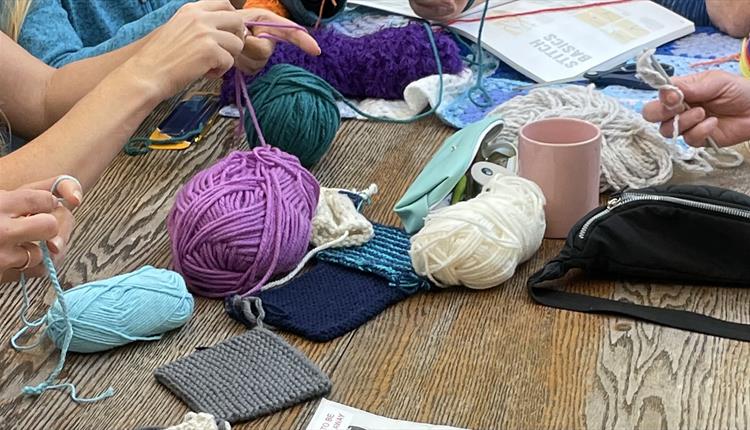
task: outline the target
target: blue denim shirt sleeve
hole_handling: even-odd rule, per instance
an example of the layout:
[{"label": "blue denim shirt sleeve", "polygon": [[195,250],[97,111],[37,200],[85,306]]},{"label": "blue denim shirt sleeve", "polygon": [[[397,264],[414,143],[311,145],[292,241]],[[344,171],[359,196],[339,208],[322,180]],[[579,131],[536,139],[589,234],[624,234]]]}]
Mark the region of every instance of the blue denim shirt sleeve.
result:
[{"label": "blue denim shirt sleeve", "polygon": [[[82,35],[78,34],[72,25],[68,13],[59,0],[36,0],[33,5],[22,27],[18,43],[33,55],[51,66],[58,67],[78,60],[103,54],[117,49],[143,37],[170,19],[179,7],[194,0],[173,0],[132,22],[117,22],[117,11],[110,11],[105,15],[80,17],[93,22],[103,19],[111,21],[115,28],[119,27],[110,38],[94,46],[83,46]],[[133,7],[128,1],[117,0],[110,3],[112,8]]]}]

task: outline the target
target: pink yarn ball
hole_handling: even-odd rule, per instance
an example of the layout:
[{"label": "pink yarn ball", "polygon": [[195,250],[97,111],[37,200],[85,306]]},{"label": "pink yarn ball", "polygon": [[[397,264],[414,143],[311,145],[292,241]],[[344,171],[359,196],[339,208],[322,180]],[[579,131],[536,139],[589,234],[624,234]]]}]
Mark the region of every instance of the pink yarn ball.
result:
[{"label": "pink yarn ball", "polygon": [[311,221],[314,216],[320,189],[316,179],[301,166],[297,158],[272,147],[258,147],[250,151],[236,151],[194,177],[179,191],[168,219],[168,229],[171,240],[175,270],[182,274],[192,292],[205,297],[216,298],[254,293],[273,276],[291,271],[301,260],[307,251],[312,232]]}]

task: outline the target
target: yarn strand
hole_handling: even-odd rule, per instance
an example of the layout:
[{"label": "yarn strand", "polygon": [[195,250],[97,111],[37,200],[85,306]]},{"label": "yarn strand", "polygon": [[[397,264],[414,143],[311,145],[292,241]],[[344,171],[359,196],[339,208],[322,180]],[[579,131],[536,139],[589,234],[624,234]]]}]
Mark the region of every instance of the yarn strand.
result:
[{"label": "yarn strand", "polygon": [[[64,293],[59,281],[56,269],[52,260],[45,242],[41,241],[39,245],[42,251],[44,264],[55,293],[56,299],[62,309],[63,322],[65,326],[65,333],[57,365],[53,369],[45,380],[35,386],[27,386],[23,387],[22,392],[28,395],[40,395],[46,391],[54,389],[70,390],[70,395],[72,400],[78,403],[85,403],[94,402],[105,399],[114,395],[115,391],[110,387],[96,396],[88,398],[78,397],[75,385],[70,383],[57,384],[53,384],[61,372],[65,364],[66,358],[73,334],[72,324],[69,317],[67,304],[64,297]],[[28,325],[23,328],[13,337],[12,342],[14,349],[17,345],[15,340],[24,332],[28,330],[31,326]],[[21,277],[21,286],[23,294],[27,296],[27,287],[25,277]],[[26,320],[23,317],[24,312],[22,312],[22,320]]]},{"label": "yarn strand", "polygon": [[[468,94],[469,98],[474,105],[485,108],[492,106],[493,101],[487,90],[485,89],[483,84],[484,72],[484,50],[482,46],[482,41],[483,33],[490,2],[489,0],[485,1],[478,32],[477,40],[478,60],[477,58],[478,65],[477,76],[475,84],[469,90]],[[483,100],[479,101],[475,99],[474,94],[478,92],[483,96]]]},{"label": "yarn strand", "polygon": [[[691,107],[685,102],[685,98],[681,89],[673,84],[669,76],[654,57],[655,49],[647,49],[639,56],[636,63],[638,77],[654,89],[674,92],[678,97],[678,101],[669,108],[675,109],[681,106],[687,111]],[[694,150],[701,169],[706,172],[710,172],[714,167],[725,168],[736,168],[744,162],[744,156],[735,150],[728,148],[720,148],[710,135],[707,140],[711,148],[699,148]],[[674,116],[673,123],[672,148],[677,148],[677,141],[680,135],[679,124],[680,114]]]}]

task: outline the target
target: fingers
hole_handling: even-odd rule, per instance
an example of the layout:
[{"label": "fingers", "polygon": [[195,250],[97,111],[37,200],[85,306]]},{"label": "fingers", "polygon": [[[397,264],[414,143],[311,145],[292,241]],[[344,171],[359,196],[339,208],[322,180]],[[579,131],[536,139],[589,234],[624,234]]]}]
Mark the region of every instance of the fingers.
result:
[{"label": "fingers", "polygon": [[687,103],[704,103],[715,99],[725,90],[727,86],[743,79],[742,77],[736,76],[724,71],[712,70],[691,75],[673,78],[672,81],[674,85],[681,89]]},{"label": "fingers", "polygon": [[235,9],[229,0],[204,0],[193,3],[188,3],[182,7],[188,10],[195,8],[201,9],[207,11],[234,11]]},{"label": "fingers", "polygon": [[49,240],[47,244],[50,251],[54,254],[59,254],[67,249],[74,226],[75,220],[71,212],[64,207],[60,207],[54,212],[58,225],[58,235]]},{"label": "fingers", "polygon": [[0,259],[6,267],[6,269],[25,270],[40,265],[42,262],[43,257],[41,249],[37,246],[30,243],[8,248],[4,248],[0,253]]},{"label": "fingers", "polygon": [[236,66],[245,73],[254,74],[265,66],[272,54],[275,46],[275,42],[267,39],[262,39],[249,35],[245,39],[245,44],[241,55],[236,60]]},{"label": "fingers", "polygon": [[[689,145],[697,147],[701,147],[706,146],[707,138],[716,132],[719,122],[717,118],[713,117],[709,117],[685,132],[683,135],[685,142]],[[719,142],[719,144],[723,146],[725,142]]]},{"label": "fingers", "polygon": [[248,75],[254,75],[264,67],[267,63],[267,59],[261,60],[253,60],[242,55],[235,60],[235,66],[244,73]]},{"label": "fingers", "polygon": [[59,203],[54,195],[50,191],[36,190],[18,190],[8,192],[0,191],[0,210],[12,218],[25,216],[31,214],[50,213],[59,206]]},{"label": "fingers", "polygon": [[[242,37],[238,37],[234,34],[227,32],[218,32],[214,34],[214,40],[224,51],[228,53],[232,59],[239,56],[243,51],[245,45],[244,41]],[[223,62],[221,65],[223,66]]]},{"label": "fingers", "polygon": [[[245,21],[249,21],[258,22],[250,28],[253,35],[257,37],[263,34],[270,34],[276,37],[289,42],[297,46],[310,55],[320,55],[321,51],[315,39],[311,36],[298,25],[291,21],[264,9],[246,9],[242,11],[238,11],[243,17]],[[272,26],[263,26],[263,22],[267,22],[271,24],[287,26],[290,28],[283,28]]]},{"label": "fingers", "polygon": [[[693,128],[706,119],[706,114],[703,108],[698,107],[689,110],[681,114],[679,120],[679,134],[683,134],[688,130]],[[663,122],[660,128],[660,133],[666,137],[672,137],[674,132],[674,122],[672,119]]]},{"label": "fingers", "polygon": [[216,55],[213,60],[215,65],[211,69],[206,75],[206,77],[211,78],[219,78],[225,73],[234,65],[235,61],[235,56],[231,54],[227,51],[222,49]]},{"label": "fingers", "polygon": [[43,213],[20,218],[13,218],[7,219],[3,226],[0,226],[0,238],[7,243],[14,243],[35,242],[43,240],[49,240],[57,236],[59,231],[57,220],[53,214]]},{"label": "fingers", "polygon": [[247,31],[242,16],[235,11],[217,11],[219,12],[214,12],[208,15],[205,22],[209,25],[217,29],[234,34],[241,40]]},{"label": "fingers", "polygon": [[56,196],[62,198],[65,204],[68,208],[73,209],[77,207],[81,204],[83,191],[79,182],[71,177],[64,175],[25,185],[21,189],[30,189],[48,191],[52,191],[51,188],[55,185],[55,191]]}]

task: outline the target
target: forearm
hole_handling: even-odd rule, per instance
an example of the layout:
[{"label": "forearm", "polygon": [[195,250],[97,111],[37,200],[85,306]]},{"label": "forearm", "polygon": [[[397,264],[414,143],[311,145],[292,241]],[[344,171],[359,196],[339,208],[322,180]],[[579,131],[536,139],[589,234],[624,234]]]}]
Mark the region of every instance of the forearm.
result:
[{"label": "forearm", "polygon": [[746,37],[750,31],[750,9],[745,1],[721,0],[706,0],[706,6],[708,14],[713,24],[723,31],[735,37]]},{"label": "forearm", "polygon": [[159,102],[155,89],[145,81],[138,80],[125,68],[119,68],[99,84],[51,128],[13,153],[0,159],[0,189],[14,189],[24,184],[63,174],[70,174],[78,178],[86,190],[92,187],[138,126]]},{"label": "forearm", "polygon": [[95,57],[89,58],[72,63],[54,71],[48,83],[45,99],[44,122],[38,133],[49,128],[61,118],[82,98],[96,87],[106,76],[133,56],[147,41],[152,35],[148,35],[144,38],[117,50]]}]

